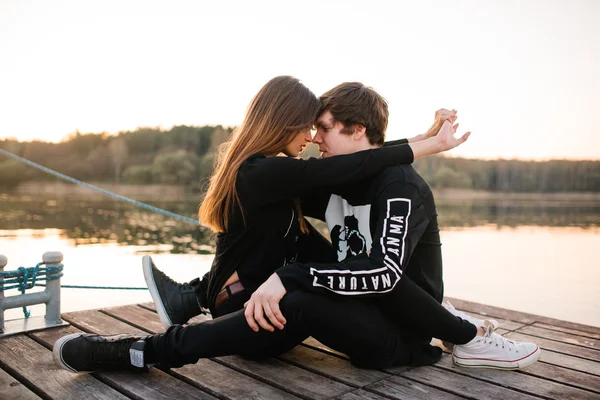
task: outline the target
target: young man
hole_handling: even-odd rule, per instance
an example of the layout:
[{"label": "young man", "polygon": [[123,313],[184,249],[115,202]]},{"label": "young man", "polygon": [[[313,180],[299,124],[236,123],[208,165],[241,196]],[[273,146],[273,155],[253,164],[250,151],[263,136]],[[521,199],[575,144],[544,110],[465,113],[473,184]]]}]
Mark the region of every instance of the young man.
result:
[{"label": "young man", "polygon": [[[484,321],[474,320],[450,307],[448,314],[439,304],[443,298],[442,264],[441,245],[435,203],[430,188],[409,164],[389,168],[378,176],[353,187],[328,188],[329,192],[302,199],[303,209],[306,215],[327,221],[339,262],[335,264],[309,263],[292,263],[281,268],[253,294],[246,307],[246,316],[250,325],[256,330],[260,326],[267,329],[269,321],[280,329],[285,318],[278,310],[277,302],[287,291],[298,290],[356,298],[364,298],[383,312],[387,319],[406,326],[414,338],[428,344],[431,337],[448,338],[450,342],[464,344],[454,348],[453,358],[456,363],[465,366],[490,366],[500,368],[513,368],[529,365],[539,358],[540,350],[535,344],[519,344],[514,347],[492,331],[498,324],[490,320],[492,327],[486,329]],[[315,125],[318,130],[312,142],[318,144],[323,157],[346,154],[377,147],[383,146],[388,114],[386,101],[372,89],[358,83],[343,83],[320,97],[321,109]],[[469,330],[457,325],[450,313],[478,325],[481,338],[470,336]],[[489,342],[494,342],[493,351],[489,350]],[[265,320],[266,309],[272,317]]]},{"label": "young man", "polygon": [[[441,300],[441,265],[412,273],[416,280],[421,278],[427,293],[408,278],[409,259],[425,231],[435,237],[434,224],[420,229],[421,233],[404,240],[412,227],[410,217],[420,213],[425,217],[414,220],[432,220],[431,209],[413,210],[411,198],[403,197],[412,208],[385,208],[389,200],[398,198],[387,196],[387,190],[404,190],[401,185],[411,184],[419,186],[426,199],[428,189],[424,183],[402,177],[396,181],[396,174],[392,170],[389,176],[385,173],[373,182],[365,182],[363,189],[346,192],[344,188],[336,189],[323,208],[325,196],[318,194],[306,205],[314,205],[317,217],[325,210],[331,210],[329,221],[349,222],[343,238],[352,249],[343,253],[354,257],[343,261],[343,269],[337,264],[291,264],[279,270],[252,297],[247,308],[201,324],[184,327],[177,325],[171,326],[165,333],[146,337],[122,336],[114,337],[74,334],[60,339],[55,345],[54,354],[57,364],[68,370],[83,371],[140,368],[154,364],[167,368],[195,362],[200,358],[234,354],[265,356],[278,354],[292,347],[310,335],[327,345],[348,355],[357,366],[377,368],[406,364],[419,365],[430,364],[439,358],[441,351],[428,345],[428,337],[435,336],[460,345],[467,358],[476,360],[473,366],[493,366],[505,368],[518,368],[534,361],[539,352],[536,345],[512,343],[494,333],[490,326],[484,331],[481,320],[472,324],[447,312],[432,295]],[[343,84],[326,94],[318,126],[317,141],[327,157],[336,152],[358,151],[355,145],[379,145],[379,138],[372,144],[364,133],[373,132],[383,137],[387,123],[387,106],[380,108],[382,99],[373,91],[358,84]],[[150,268],[159,282],[156,288],[168,310],[184,309],[182,315],[170,314],[170,319],[184,318],[200,309],[182,293],[193,293],[197,288],[175,284],[154,268]],[[381,124],[378,128],[357,113],[354,120],[336,119],[329,97],[345,104],[356,96],[367,115],[376,115]],[[521,351],[521,357],[500,365],[483,363],[482,358],[506,359],[507,352]],[[332,205],[345,196],[359,208],[350,213],[338,212],[343,209]],[[505,353],[490,354],[488,342],[507,348]],[[419,304],[419,312],[427,315],[428,319],[416,318],[410,304]],[[379,295],[371,299],[358,299],[354,294]],[[281,299],[284,292],[279,275],[290,292]],[[264,318],[265,314],[278,329],[274,331]],[[332,132],[339,135],[325,141],[324,136]],[[452,128],[448,123],[444,128],[446,135]],[[436,242],[431,238],[432,246],[439,246],[439,236]],[[369,257],[361,251],[371,249]],[[264,328],[260,330],[253,318]],[[350,134],[341,132],[348,127]],[[394,226],[404,221],[403,227]],[[279,310],[280,299],[283,316]]]}]

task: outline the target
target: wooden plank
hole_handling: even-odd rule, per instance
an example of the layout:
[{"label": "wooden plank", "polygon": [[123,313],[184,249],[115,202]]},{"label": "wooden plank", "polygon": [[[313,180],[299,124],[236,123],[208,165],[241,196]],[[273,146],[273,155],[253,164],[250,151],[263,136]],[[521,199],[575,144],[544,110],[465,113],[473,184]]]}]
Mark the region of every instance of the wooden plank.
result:
[{"label": "wooden plank", "polygon": [[392,376],[391,378],[369,385],[366,389],[370,391],[397,399],[420,399],[443,400],[449,400],[464,399],[464,397],[450,393],[398,376]]},{"label": "wooden plank", "polygon": [[543,349],[546,349],[565,354],[579,357],[594,361],[600,361],[600,351],[593,349],[570,344],[558,341],[542,338],[521,333],[518,331],[512,331],[504,336],[508,338],[519,341],[526,341],[535,343]]},{"label": "wooden plank", "polygon": [[[352,390],[350,386],[281,361],[273,359],[262,362],[250,361],[237,356],[217,357],[218,362],[237,371],[265,382],[275,387],[283,389],[298,396],[318,399],[336,396]],[[120,319],[129,321],[146,330],[154,332],[163,328],[156,313],[136,306],[124,306],[103,310],[107,313]]]},{"label": "wooden plank", "polygon": [[100,399],[104,400],[113,399],[123,400],[127,398],[109,386],[87,374],[75,374],[59,368],[55,364],[50,351],[27,336],[20,335],[1,339],[0,342],[0,362],[5,370],[9,370],[12,375],[18,375],[20,380],[28,382],[28,386],[35,387],[38,394],[44,393],[47,398],[61,400]]},{"label": "wooden plank", "polygon": [[587,390],[593,391],[600,394],[600,377],[598,376],[550,364],[543,362],[537,362],[521,371],[522,373],[548,379]]},{"label": "wooden plank", "polygon": [[6,372],[0,368],[0,397],[2,398],[14,400],[41,400],[37,395],[11,376]]},{"label": "wooden plank", "polygon": [[342,353],[332,349],[324,345],[320,342],[312,337],[310,337],[305,340],[304,340],[302,344],[309,347],[326,353],[335,355],[344,359],[349,359],[346,355]]},{"label": "wooden plank", "polygon": [[350,392],[336,398],[338,400],[388,400],[390,397],[383,397],[379,395],[372,393],[362,389],[360,389]]},{"label": "wooden plank", "polygon": [[299,399],[299,398],[287,392],[271,386],[224,366],[207,359],[200,359],[198,363],[171,370],[173,375],[222,398],[237,400],[242,400],[253,399],[276,400]]},{"label": "wooden plank", "polygon": [[124,323],[115,319],[108,315],[97,310],[89,310],[91,311],[86,311],[63,314],[62,318],[78,328],[86,332],[95,333],[104,335],[123,334],[131,334],[148,335],[148,333],[129,324]]},{"label": "wooden plank", "polygon": [[[111,372],[97,373],[93,375],[103,382],[132,398],[143,400],[173,400],[171,399],[203,400],[216,399],[216,398],[162,371],[153,368],[148,373],[124,372]],[[71,326],[66,328],[52,329],[29,334],[47,348],[52,348],[57,339],[68,334],[81,332],[80,330]]]},{"label": "wooden plank", "polygon": [[598,362],[588,360],[555,352],[547,349],[544,349],[541,354],[540,361],[550,364],[583,372],[597,376],[600,376],[600,363]]},{"label": "wooden plank", "polygon": [[552,399],[562,399],[585,400],[598,399],[598,394],[585,390],[572,387],[523,373],[483,368],[466,368],[455,365],[450,355],[444,355],[440,361],[434,365],[442,369],[471,377],[480,380],[500,385],[507,388],[519,390],[519,391]]},{"label": "wooden plank", "polygon": [[[536,326],[526,326],[515,331],[518,332],[534,336],[558,341],[575,345],[591,348],[600,351],[600,340],[581,336],[570,333],[552,330]],[[600,361],[600,352],[597,357]]]},{"label": "wooden plank", "polygon": [[484,319],[488,317],[496,320],[500,324],[500,328],[506,331],[510,331],[518,329],[526,325],[525,324],[501,318],[494,318],[487,316],[482,315],[472,312],[468,312],[464,310],[459,310],[464,312],[468,315],[475,317],[475,318]]},{"label": "wooden plank", "polygon": [[[134,325],[143,330],[149,330],[155,333],[160,333],[166,331],[154,309],[132,305],[128,306],[121,306],[102,309],[101,312],[128,323]],[[213,319],[209,316],[205,315],[201,315],[193,318],[189,321],[190,324],[195,323],[199,323]]]},{"label": "wooden plank", "polygon": [[480,318],[490,316],[488,317],[500,318],[524,324],[531,324],[538,321],[538,316],[534,315],[487,305],[453,298],[444,298],[448,301],[457,309],[472,313]]},{"label": "wooden plank", "polygon": [[386,378],[390,375],[380,371],[358,368],[351,365],[349,361],[330,355],[314,349],[303,346],[296,346],[295,348],[277,358],[311,371],[315,372],[332,379],[338,380],[348,385],[359,388]]},{"label": "wooden plank", "polygon": [[395,367],[386,371],[406,378],[461,396],[477,399],[527,400],[539,400],[539,397],[535,397],[515,390],[506,388],[493,384],[445,370],[435,367]]},{"label": "wooden plank", "polygon": [[101,312],[122,321],[125,321],[130,324],[135,326],[139,329],[146,332],[161,333],[165,331],[164,327],[160,321],[157,313],[148,310],[134,305],[127,306],[124,306],[102,309]]},{"label": "wooden plank", "polygon": [[326,399],[344,394],[353,390],[354,388],[345,384],[336,381],[273,358],[262,361],[249,360],[238,356],[217,357],[218,362],[229,367],[279,388],[284,389],[300,397],[312,399]]},{"label": "wooden plank", "polygon": [[531,324],[536,322],[559,327],[578,330],[584,332],[595,334],[600,334],[600,327],[591,326],[567,321],[520,312],[463,300],[451,298],[445,298],[449,301],[459,310],[464,310],[478,314],[492,316],[526,324]]},{"label": "wooden plank", "polygon": [[141,303],[137,304],[137,306],[148,309],[149,310],[156,312],[156,308],[154,303],[152,302],[148,302],[144,303]]},{"label": "wooden plank", "polygon": [[574,329],[565,328],[557,326],[540,323],[536,323],[531,326],[562,332],[569,333],[580,336],[587,337],[587,338],[600,340],[600,334],[596,334],[582,331]]}]

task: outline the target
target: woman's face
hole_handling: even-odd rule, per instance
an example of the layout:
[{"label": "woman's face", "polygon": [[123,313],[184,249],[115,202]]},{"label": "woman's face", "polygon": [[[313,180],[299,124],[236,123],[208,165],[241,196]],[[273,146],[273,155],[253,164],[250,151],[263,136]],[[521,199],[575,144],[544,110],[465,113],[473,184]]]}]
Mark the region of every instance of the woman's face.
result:
[{"label": "woman's face", "polygon": [[303,150],[306,145],[312,141],[311,129],[306,129],[297,133],[293,140],[284,148],[283,153],[290,157],[297,157],[299,153]]}]

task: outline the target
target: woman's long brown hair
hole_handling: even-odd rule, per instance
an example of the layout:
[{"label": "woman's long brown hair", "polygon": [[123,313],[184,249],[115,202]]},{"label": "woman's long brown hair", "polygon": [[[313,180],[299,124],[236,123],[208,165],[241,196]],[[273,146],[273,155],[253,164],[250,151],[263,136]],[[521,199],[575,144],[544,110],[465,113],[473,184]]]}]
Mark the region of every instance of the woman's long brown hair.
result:
[{"label": "woman's long brown hair", "polygon": [[[235,204],[244,212],[236,188],[237,174],[243,162],[250,156],[258,153],[268,156],[278,155],[294,139],[299,132],[311,128],[319,108],[319,102],[316,96],[297,79],[290,76],[279,76],[271,80],[261,88],[248,107],[243,123],[233,132],[230,140],[220,147],[214,171],[210,179],[206,195],[199,209],[199,221],[216,232],[225,232],[231,219]],[[306,233],[307,229],[297,200],[296,207],[299,218],[301,230]]]}]

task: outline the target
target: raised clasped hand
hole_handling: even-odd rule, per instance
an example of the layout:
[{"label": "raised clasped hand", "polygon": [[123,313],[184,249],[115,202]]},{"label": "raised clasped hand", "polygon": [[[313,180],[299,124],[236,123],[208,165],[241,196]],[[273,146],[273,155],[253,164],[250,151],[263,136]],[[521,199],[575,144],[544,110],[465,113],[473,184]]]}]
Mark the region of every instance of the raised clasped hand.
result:
[{"label": "raised clasped hand", "polygon": [[458,128],[458,124],[454,125],[449,120],[444,121],[440,130],[436,137],[439,141],[441,147],[441,151],[446,151],[454,148],[460,145],[466,141],[469,137],[471,133],[470,131],[458,138],[454,136]]},{"label": "raised clasped hand", "polygon": [[[424,139],[436,136],[439,132],[442,126],[445,121],[450,121],[453,125],[457,118],[457,110],[455,109],[450,110],[442,108],[435,112],[434,121],[432,125],[426,133]],[[458,127],[458,124],[455,125]]]},{"label": "raised clasped hand", "polygon": [[286,321],[279,307],[279,302],[287,292],[278,275],[274,272],[252,295],[250,299],[244,304],[245,310],[244,314],[250,328],[258,333],[259,326],[268,331],[273,332],[275,327],[279,329],[283,329]]}]

